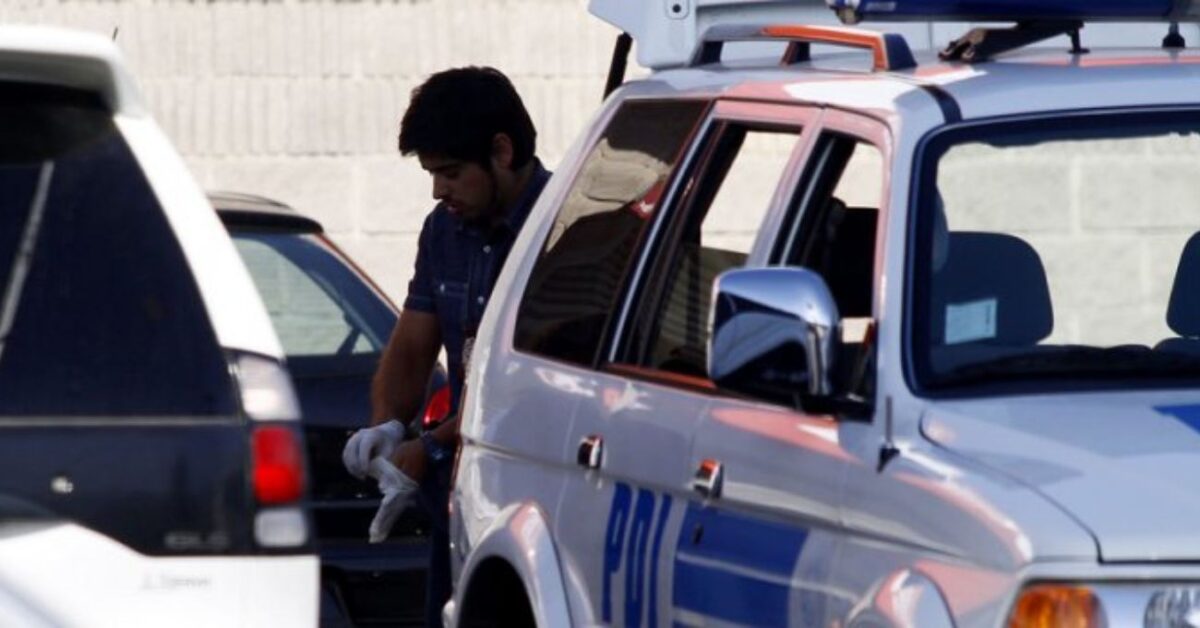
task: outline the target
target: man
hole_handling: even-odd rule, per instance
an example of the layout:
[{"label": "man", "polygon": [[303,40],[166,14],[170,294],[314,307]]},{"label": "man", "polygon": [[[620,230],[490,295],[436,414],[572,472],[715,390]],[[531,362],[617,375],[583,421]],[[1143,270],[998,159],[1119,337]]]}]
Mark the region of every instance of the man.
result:
[{"label": "man", "polygon": [[[433,521],[426,615],[428,626],[441,626],[440,610],[450,595],[448,500],[450,474],[458,439],[458,407],[461,402],[465,372],[474,335],[499,272],[517,234],[550,175],[535,156],[536,130],[517,92],[505,76],[493,68],[467,67],[436,73],[414,91],[400,125],[399,150],[405,156],[416,154],[422,168],[432,175],[433,197],[438,203],[425,221],[419,239],[418,255],[404,307],[374,377],[372,389],[372,426],[354,433],[342,454],[348,470],[359,477],[376,476],[385,494],[385,504],[372,527],[372,537],[383,537],[406,500],[410,479],[420,485],[421,498]],[[446,351],[451,391],[451,418],[415,440],[404,441],[405,424],[419,412],[433,366],[442,346]]]}]

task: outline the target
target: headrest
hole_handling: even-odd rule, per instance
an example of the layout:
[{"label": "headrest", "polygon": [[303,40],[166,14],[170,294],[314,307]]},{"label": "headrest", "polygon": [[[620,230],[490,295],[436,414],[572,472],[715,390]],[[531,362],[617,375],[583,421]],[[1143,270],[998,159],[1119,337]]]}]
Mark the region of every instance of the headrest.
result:
[{"label": "headrest", "polygon": [[1200,231],[1188,240],[1181,255],[1174,282],[1167,313],[1167,323],[1172,330],[1181,336],[1192,337],[1200,336]]},{"label": "headrest", "polygon": [[934,273],[931,321],[932,343],[950,345],[972,342],[1013,345],[1032,345],[1047,337],[1053,331],[1053,312],[1044,267],[1036,251],[1025,241],[1007,234],[967,232],[948,232],[945,264]]}]

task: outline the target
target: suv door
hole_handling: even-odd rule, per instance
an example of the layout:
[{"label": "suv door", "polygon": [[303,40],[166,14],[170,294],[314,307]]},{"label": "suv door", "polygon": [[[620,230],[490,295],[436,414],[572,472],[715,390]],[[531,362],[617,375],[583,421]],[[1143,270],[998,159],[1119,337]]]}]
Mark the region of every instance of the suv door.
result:
[{"label": "suv door", "polygon": [[[706,503],[690,505],[681,534],[691,541],[681,545],[675,571],[675,589],[699,620],[759,625],[825,626],[832,618],[846,616],[855,594],[832,585],[842,544],[840,504],[843,480],[848,469],[862,464],[843,444],[845,421],[862,419],[797,409],[791,400],[757,400],[724,395],[715,397],[695,438],[692,463],[698,468],[718,469],[723,475],[723,486]],[[873,353],[870,337],[875,296],[877,247],[888,143],[882,124],[827,111],[791,203],[771,238],[769,265],[802,266],[823,276],[842,315],[845,352],[838,356],[840,386],[870,401],[872,383],[859,375],[868,372]],[[722,596],[710,595],[716,582],[721,584]]]},{"label": "suv door", "polygon": [[[614,340],[601,360],[601,371],[592,376],[595,394],[579,403],[567,443],[580,443],[577,472],[568,476],[555,531],[565,557],[584,578],[598,622],[625,625],[667,625],[692,618],[680,603],[681,589],[671,583],[678,569],[677,548],[689,542],[681,525],[699,499],[690,486],[694,470],[690,455],[693,437],[715,392],[706,378],[703,346],[707,338],[708,295],[712,280],[720,271],[744,264],[759,240],[760,226],[790,187],[786,178],[805,149],[805,130],[817,112],[794,107],[717,101],[668,195],[663,198],[650,231],[638,246],[638,274],[631,276],[619,317],[609,322]],[[602,447],[602,455],[592,456],[589,464],[588,448]]]}]

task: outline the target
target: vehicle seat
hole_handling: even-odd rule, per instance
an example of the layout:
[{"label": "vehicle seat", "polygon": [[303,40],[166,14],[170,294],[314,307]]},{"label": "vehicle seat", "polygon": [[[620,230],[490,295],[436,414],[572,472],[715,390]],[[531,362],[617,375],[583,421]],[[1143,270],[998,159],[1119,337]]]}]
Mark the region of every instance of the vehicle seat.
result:
[{"label": "vehicle seat", "polygon": [[1009,346],[1031,346],[1049,336],[1053,329],[1053,311],[1044,267],[1037,252],[1025,241],[1007,234],[975,232],[948,232],[945,264],[934,274],[930,331],[932,345],[954,345],[970,343]]},{"label": "vehicle seat", "polygon": [[1195,354],[1200,354],[1200,232],[1196,232],[1187,242],[1181,255],[1174,281],[1167,312],[1167,325],[1181,337],[1165,339],[1156,345],[1155,350]]},{"label": "vehicle seat", "polygon": [[835,197],[832,201],[825,229],[825,247],[817,270],[825,280],[836,302],[841,318],[870,317],[872,313],[872,303],[878,209],[870,207],[849,207]]}]

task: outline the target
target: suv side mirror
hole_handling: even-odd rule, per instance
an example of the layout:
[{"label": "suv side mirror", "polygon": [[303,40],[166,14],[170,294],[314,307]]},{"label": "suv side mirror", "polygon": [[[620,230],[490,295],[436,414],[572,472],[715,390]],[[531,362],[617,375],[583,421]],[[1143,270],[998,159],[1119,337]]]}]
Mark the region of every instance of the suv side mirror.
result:
[{"label": "suv side mirror", "polygon": [[708,357],[709,378],[720,388],[756,397],[789,402],[796,408],[831,401],[834,393],[832,381],[834,357],[838,351],[840,319],[835,301],[823,278],[806,268],[776,268],[733,269],[720,275],[714,284]]}]

